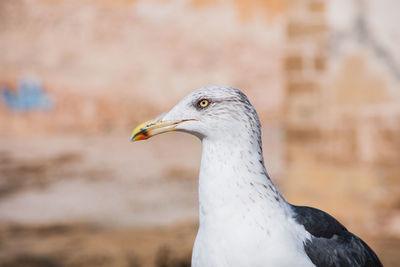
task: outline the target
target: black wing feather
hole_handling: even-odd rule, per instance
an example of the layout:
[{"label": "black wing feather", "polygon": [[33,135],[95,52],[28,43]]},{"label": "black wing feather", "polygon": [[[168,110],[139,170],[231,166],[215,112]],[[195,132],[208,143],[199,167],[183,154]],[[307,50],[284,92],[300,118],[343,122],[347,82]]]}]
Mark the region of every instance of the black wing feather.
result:
[{"label": "black wing feather", "polygon": [[303,225],[308,232],[312,235],[312,238],[304,243],[304,248],[308,256],[316,266],[327,267],[350,267],[354,266],[375,267],[383,266],[377,256],[367,244],[359,238],[350,232],[340,223],[330,215],[320,210],[314,208],[302,206],[292,206],[294,213],[294,218],[298,223]]}]

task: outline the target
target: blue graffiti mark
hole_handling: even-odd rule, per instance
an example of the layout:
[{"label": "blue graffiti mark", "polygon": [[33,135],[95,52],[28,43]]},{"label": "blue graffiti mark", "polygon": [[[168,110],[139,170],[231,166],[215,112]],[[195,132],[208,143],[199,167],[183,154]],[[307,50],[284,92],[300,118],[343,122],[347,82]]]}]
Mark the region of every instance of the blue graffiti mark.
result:
[{"label": "blue graffiti mark", "polygon": [[39,81],[32,79],[25,79],[27,78],[18,80],[17,90],[15,91],[11,90],[7,87],[1,87],[2,98],[4,103],[8,108],[14,112],[25,112],[29,111],[36,110],[50,111],[53,104],[51,99],[45,93],[42,85]]}]

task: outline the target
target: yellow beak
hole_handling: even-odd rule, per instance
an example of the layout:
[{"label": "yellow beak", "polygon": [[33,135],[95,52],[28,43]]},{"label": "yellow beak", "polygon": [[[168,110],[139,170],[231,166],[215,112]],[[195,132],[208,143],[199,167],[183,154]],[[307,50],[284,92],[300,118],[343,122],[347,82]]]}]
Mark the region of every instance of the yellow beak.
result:
[{"label": "yellow beak", "polygon": [[133,130],[130,140],[132,141],[145,140],[155,135],[175,130],[177,125],[188,120],[174,121],[163,121],[159,119],[153,119],[140,124]]}]

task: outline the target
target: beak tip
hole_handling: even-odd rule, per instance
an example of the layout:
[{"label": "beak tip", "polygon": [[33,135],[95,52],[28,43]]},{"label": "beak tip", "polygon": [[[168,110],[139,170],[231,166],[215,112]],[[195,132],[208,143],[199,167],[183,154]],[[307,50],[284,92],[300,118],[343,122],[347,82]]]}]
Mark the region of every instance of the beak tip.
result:
[{"label": "beak tip", "polygon": [[131,135],[130,138],[130,142],[133,142],[137,141],[140,136],[140,134],[139,133],[134,131]]},{"label": "beak tip", "polygon": [[145,140],[149,138],[151,136],[140,133],[135,133],[137,134],[132,134],[130,138],[130,141],[133,142],[141,140]]},{"label": "beak tip", "polygon": [[130,142],[134,142],[140,140],[141,140],[140,137],[140,135],[136,134],[132,134],[130,138]]}]

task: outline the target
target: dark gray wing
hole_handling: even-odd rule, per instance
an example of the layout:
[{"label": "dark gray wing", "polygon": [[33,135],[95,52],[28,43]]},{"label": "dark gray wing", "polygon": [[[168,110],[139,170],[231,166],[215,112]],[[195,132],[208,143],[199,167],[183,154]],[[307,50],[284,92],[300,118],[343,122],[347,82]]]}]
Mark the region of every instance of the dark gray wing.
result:
[{"label": "dark gray wing", "polygon": [[347,230],[346,228],[330,215],[320,210],[314,208],[301,206],[292,206],[294,213],[294,218],[298,223],[303,225],[308,232],[312,235],[312,238],[304,243],[304,248],[308,256],[316,266],[327,267],[345,267],[360,266],[369,267],[382,266],[381,262],[369,246],[359,238]]}]

